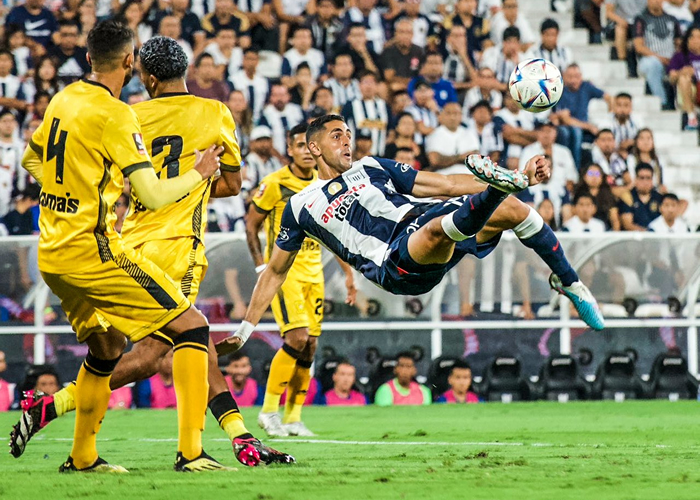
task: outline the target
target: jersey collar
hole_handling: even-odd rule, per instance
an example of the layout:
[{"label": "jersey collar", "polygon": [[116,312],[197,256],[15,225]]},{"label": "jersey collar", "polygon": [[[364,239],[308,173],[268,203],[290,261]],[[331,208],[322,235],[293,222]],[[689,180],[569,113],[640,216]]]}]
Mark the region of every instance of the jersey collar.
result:
[{"label": "jersey collar", "polygon": [[162,98],[180,96],[187,96],[192,95],[188,92],[166,92],[168,93],[163,93],[157,97],[155,98]]},{"label": "jersey collar", "polygon": [[87,79],[88,78],[84,78],[81,80],[85,83],[99,87],[100,87],[108,91],[111,96],[114,97],[111,91],[108,87],[101,83]]}]

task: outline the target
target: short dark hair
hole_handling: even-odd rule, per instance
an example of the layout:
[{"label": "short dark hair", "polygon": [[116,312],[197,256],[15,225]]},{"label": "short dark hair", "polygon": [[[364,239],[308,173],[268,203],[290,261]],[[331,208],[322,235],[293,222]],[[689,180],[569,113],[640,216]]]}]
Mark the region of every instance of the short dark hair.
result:
[{"label": "short dark hair", "polygon": [[0,110],[0,119],[7,115],[8,115],[12,116],[17,122],[17,119],[12,109],[6,107],[1,109]]},{"label": "short dark hair", "polygon": [[326,91],[330,92],[331,94],[333,93],[331,88],[321,85],[314,89],[314,90],[311,96],[311,102],[315,102],[316,99],[319,92]]},{"label": "short dark hair", "polygon": [[406,147],[398,147],[394,155],[394,160],[398,154],[399,152],[409,153],[413,154],[414,153],[413,149]]},{"label": "short dark hair", "polygon": [[80,32],[80,28],[78,24],[75,20],[71,19],[63,19],[58,22],[59,29],[63,27],[74,27],[78,29]]},{"label": "short dark hair", "polygon": [[227,359],[229,364],[240,360],[244,358],[249,357],[245,352],[246,351],[239,350],[229,355]]},{"label": "short dark hair", "polygon": [[625,92],[619,92],[615,97],[615,99],[621,98],[625,98],[630,100],[630,101],[632,100],[632,96],[629,93]]},{"label": "short dark hair", "polygon": [[291,129],[289,131],[287,137],[288,141],[291,142],[296,135],[301,134],[306,134],[306,133],[308,129],[308,124],[304,122],[301,122],[295,126]]},{"label": "short dark hair", "polygon": [[519,29],[515,26],[509,26],[509,27],[505,29],[503,33],[502,40],[505,41],[511,38],[516,38],[519,42],[521,39],[521,34]]},{"label": "short dark hair", "polygon": [[351,22],[348,27],[348,33],[354,28],[361,28],[366,29],[366,26],[361,22]]},{"label": "short dark hair", "polygon": [[680,200],[678,196],[676,194],[672,193],[667,193],[662,196],[661,203],[668,199],[672,200],[676,202],[680,202]]},{"label": "short dark hair", "polygon": [[140,51],[141,64],[144,70],[151,75],[155,76],[159,81],[164,82],[185,78],[188,65],[188,61],[187,56],[181,46],[172,38],[161,36],[155,36],[144,43]]},{"label": "short dark hair", "polygon": [[195,58],[194,65],[195,68],[199,68],[202,62],[205,58],[211,58],[213,62],[214,59],[212,55],[206,52],[203,52],[200,54]]},{"label": "short dark hair", "polygon": [[653,175],[654,169],[652,165],[648,163],[642,162],[637,165],[635,169],[635,174],[637,177],[639,173],[644,170],[650,171]]},{"label": "short dark hair", "polygon": [[14,56],[10,50],[8,49],[0,49],[0,55],[6,55],[12,59],[14,65]]},{"label": "short dark hair", "polygon": [[553,28],[560,32],[560,28],[559,25],[556,20],[555,20],[551,18],[545,18],[541,24],[540,31],[542,33],[543,33],[547,30]]},{"label": "short dark hair", "polygon": [[337,63],[338,58],[343,57],[349,57],[352,63],[352,55],[348,52],[340,52],[336,54],[335,54],[332,60],[333,65],[334,64],[338,64]]},{"label": "short dark hair", "polygon": [[485,108],[490,112],[488,113],[493,113],[493,109],[489,102],[485,100],[480,100],[469,109],[470,117],[477,109],[481,108]]},{"label": "short dark hair", "polygon": [[598,139],[602,134],[607,133],[614,135],[613,131],[611,129],[607,128],[604,128],[599,130],[595,137],[595,139]]},{"label": "short dark hair", "polygon": [[415,355],[413,352],[409,351],[401,351],[403,352],[399,352],[396,356],[396,360],[402,359],[411,359],[415,364]]},{"label": "short dark hair", "polygon": [[318,118],[314,120],[310,123],[306,132],[306,137],[307,143],[310,142],[317,133],[325,129],[325,125],[330,122],[335,121],[340,121],[345,123],[345,119],[341,115],[333,114],[328,114]]},{"label": "short dark hair", "polygon": [[253,47],[249,47],[243,50],[243,55],[245,55],[249,53],[253,53],[259,56],[259,51],[257,48]]},{"label": "short dark hair", "polygon": [[347,358],[344,358],[339,361],[338,361],[334,370],[333,373],[336,373],[338,369],[341,365],[347,365],[352,367],[355,368],[355,367],[351,361]]},{"label": "short dark hair", "polygon": [[308,62],[307,61],[303,61],[297,66],[294,72],[296,74],[302,69],[307,69],[311,72],[311,68]]},{"label": "short dark hair", "polygon": [[596,201],[594,197],[594,196],[587,192],[578,193],[574,200],[574,205],[576,205],[581,199],[586,198],[590,199],[590,201],[594,204],[592,205],[596,205]]},{"label": "short dark hair", "polygon": [[455,361],[450,370],[450,374],[451,374],[457,369],[467,369],[471,370],[471,367],[465,360],[459,359]]},{"label": "short dark hair", "polygon": [[40,91],[35,94],[34,99],[35,104],[39,99],[46,97],[49,101],[51,100],[52,96],[51,94],[45,91]]},{"label": "short dark hair", "polygon": [[291,37],[292,39],[296,34],[297,33],[301,31],[308,31],[312,34],[313,33],[311,27],[307,25],[298,25],[294,30]]},{"label": "short dark hair", "polygon": [[134,33],[128,26],[112,19],[100,22],[88,32],[87,43],[87,49],[93,68],[103,66],[111,67],[115,64],[116,60],[122,57],[127,46],[133,46],[134,40]]},{"label": "short dark hair", "polygon": [[380,81],[376,73],[367,69],[363,69],[365,70],[360,71],[358,75],[358,82],[368,76],[372,76],[375,80],[376,82]]}]

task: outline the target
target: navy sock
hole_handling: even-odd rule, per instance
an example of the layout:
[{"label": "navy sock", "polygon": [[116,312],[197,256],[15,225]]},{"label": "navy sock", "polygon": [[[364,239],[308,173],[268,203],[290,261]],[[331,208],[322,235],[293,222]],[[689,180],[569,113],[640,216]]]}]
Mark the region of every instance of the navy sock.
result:
[{"label": "navy sock", "polygon": [[564,286],[569,286],[579,279],[577,274],[568,261],[566,257],[559,241],[549,226],[545,224],[540,231],[530,238],[520,240],[524,245],[534,250],[550,268],[561,280]]},{"label": "navy sock", "polygon": [[502,201],[509,195],[492,187],[488,186],[486,190],[475,195],[470,196],[464,204],[457,210],[453,212],[452,219],[455,227],[465,236],[473,236],[482,229]]}]

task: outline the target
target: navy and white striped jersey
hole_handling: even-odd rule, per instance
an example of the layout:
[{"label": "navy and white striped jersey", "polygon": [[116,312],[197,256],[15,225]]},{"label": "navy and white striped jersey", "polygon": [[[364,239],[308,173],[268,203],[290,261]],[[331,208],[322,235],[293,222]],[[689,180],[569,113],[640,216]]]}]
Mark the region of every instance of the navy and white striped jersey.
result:
[{"label": "navy and white striped jersey", "polygon": [[330,180],[318,180],[297,194],[292,196],[283,213],[280,232],[276,244],[281,249],[290,252],[298,252],[307,236],[316,240],[356,269],[372,282],[378,283],[381,268],[388,256],[391,242],[419,216],[441,201],[418,199],[411,196],[417,172],[408,165],[377,157],[366,157],[354,163],[351,168],[340,176]]},{"label": "navy and white striped jersey", "polygon": [[292,76],[296,74],[297,67],[303,62],[306,62],[309,66],[313,79],[317,80],[320,75],[328,73],[323,52],[314,48],[310,48],[305,54],[301,54],[297,49],[293,48],[284,53],[281,71],[281,76]]},{"label": "navy and white striped jersey", "polygon": [[235,89],[243,93],[250,108],[253,112],[253,121],[257,123],[260,119],[268,97],[270,88],[269,81],[264,77],[256,73],[252,79],[247,76],[244,70],[242,69],[230,75],[229,80]]},{"label": "navy and white striped jersey", "polygon": [[566,47],[558,46],[554,48],[554,50],[548,50],[541,45],[533,45],[527,52],[525,58],[541,58],[549,61],[559,68],[560,72],[564,72],[567,67],[574,62],[570,49]]},{"label": "navy and white striped jersey", "polygon": [[361,94],[358,79],[351,79],[347,86],[338,81],[334,78],[330,78],[324,82],[324,86],[331,89],[333,96],[333,107],[339,111],[340,111],[347,102],[350,101],[361,98]]},{"label": "navy and white striped jersey", "polygon": [[293,103],[287,103],[282,111],[278,110],[274,105],[269,104],[263,108],[262,115],[259,124],[268,126],[272,132],[273,144],[276,150],[282,154],[286,154],[287,132],[304,120],[304,115],[300,106]]},{"label": "navy and white striped jersey", "polygon": [[370,100],[362,100],[360,95],[360,98],[354,100],[348,101],[342,109],[341,114],[345,119],[352,133],[353,138],[356,138],[360,131],[371,135],[372,141],[372,146],[371,153],[374,155],[383,155],[386,145],[388,125],[390,121],[390,113],[387,103],[383,99],[377,98]]}]

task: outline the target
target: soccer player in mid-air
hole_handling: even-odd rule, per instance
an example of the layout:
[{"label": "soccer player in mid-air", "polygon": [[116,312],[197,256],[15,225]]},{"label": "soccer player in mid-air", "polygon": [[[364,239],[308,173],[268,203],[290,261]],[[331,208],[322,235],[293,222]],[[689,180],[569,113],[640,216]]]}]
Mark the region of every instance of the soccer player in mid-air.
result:
[{"label": "soccer player in mid-air", "polygon": [[[233,336],[221,342],[238,348],[244,343],[284,282],[287,273],[307,237],[315,239],[380,287],[394,294],[417,295],[429,292],[468,253],[482,259],[495,248],[503,231],[512,229],[523,244],[534,250],[553,271],[549,281],[552,287],[569,298],[584,321],[597,331],[604,327],[604,320],[595,300],[569,263],[557,238],[536,211],[509,194],[521,191],[548,178],[550,173],[544,156],[532,157],[523,172],[506,170],[477,155],[468,156],[466,163],[473,176],[457,174],[449,176],[414,170],[408,165],[381,158],[367,157],[352,163],[352,133],[339,115],[326,115],[312,122],[307,131],[308,146],[319,167],[319,180],[291,198],[283,214],[278,239],[267,266],[258,279],[245,319]],[[478,180],[489,184],[484,191]],[[445,202],[433,198],[449,198]]]},{"label": "soccer player in mid-air", "polygon": [[[140,200],[137,192],[133,193],[133,209],[124,224],[122,234],[125,244],[167,272],[187,298],[194,303],[207,267],[203,243],[207,203],[210,196],[221,197],[236,195],[240,189],[240,150],[234,135],[235,125],[230,112],[223,103],[193,96],[186,91],[185,78],[188,65],[187,56],[175,40],[165,37],[153,37],[141,47],[141,77],[152,100],[137,104],[133,108],[140,121],[146,148],[151,152],[156,174],[163,179],[187,174],[195,165],[195,151],[212,144],[220,144],[223,148],[220,163],[221,177],[201,182],[177,202],[155,210],[148,210]],[[236,457],[243,464],[253,466],[263,463],[292,463],[294,458],[266,446],[252,436],[244,425],[242,416],[219,368],[215,349],[210,344],[209,359],[209,408],[231,440]],[[75,409],[75,385],[71,384],[52,396],[38,395],[23,404],[27,410],[13,431],[10,452],[17,457],[22,454],[30,438],[55,418]],[[162,358],[174,347],[172,341],[164,334],[156,332],[138,342],[117,364],[110,380],[110,390],[153,376]]]},{"label": "soccer player in mid-air", "polygon": [[178,443],[175,469],[183,471],[225,468],[202,450],[201,438],[207,404],[209,327],[205,318],[188,300],[168,275],[140,253],[128,247],[114,228],[116,217],[113,207],[123,190],[124,177],[128,177],[143,206],[153,211],[176,201],[195,189],[218,170],[222,148],[212,144],[190,171],[177,177],[158,179],[143,141],[139,121],[133,109],[115,98],[131,76],[134,64],[134,34],[129,28],[113,21],[103,21],[90,31],[87,41],[91,72],[84,80],[71,84],[53,98],[23,157],[22,165],[42,184],[38,262],[44,281],[58,297],[79,341],[87,343],[89,351],[77,378],[75,392],[76,414],[72,451],[59,472],[95,471],[128,472],[123,467],[111,465],[97,455],[96,437],[107,409],[110,396],[109,380],[126,344],[126,337],[136,342],[159,330],[174,341],[173,376],[178,402]]}]

